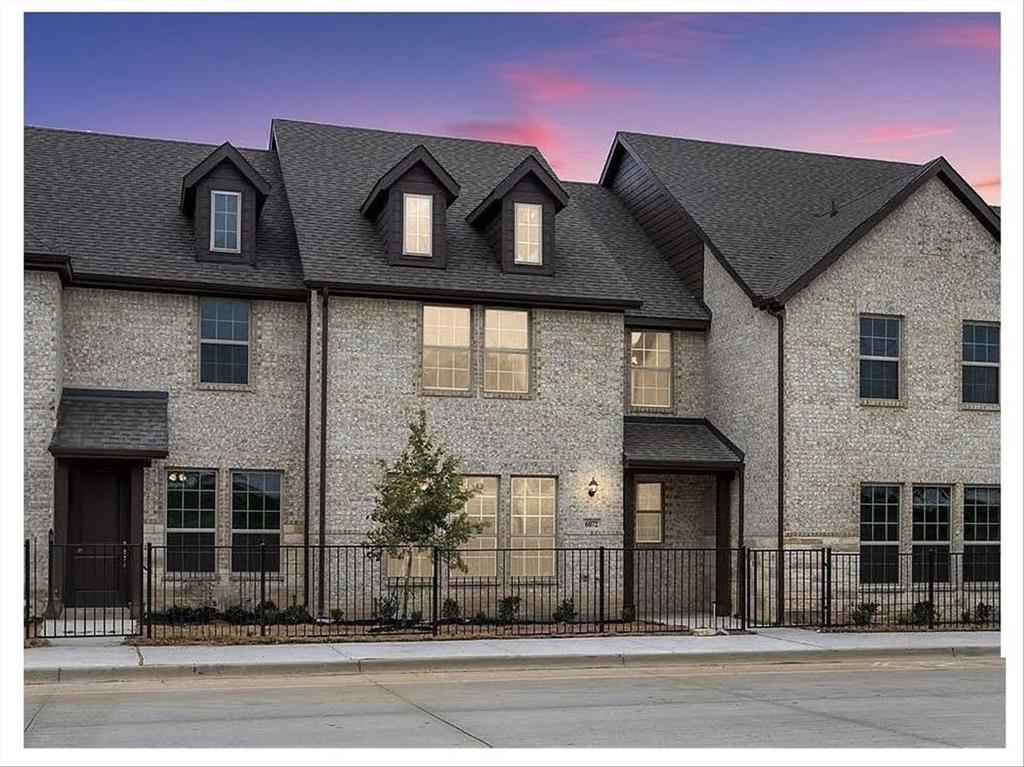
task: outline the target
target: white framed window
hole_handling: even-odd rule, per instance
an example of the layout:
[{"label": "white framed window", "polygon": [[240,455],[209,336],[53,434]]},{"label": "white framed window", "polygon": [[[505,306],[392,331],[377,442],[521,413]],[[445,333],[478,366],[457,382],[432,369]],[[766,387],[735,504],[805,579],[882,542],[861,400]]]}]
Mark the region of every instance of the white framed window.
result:
[{"label": "white framed window", "polygon": [[268,572],[278,572],[280,568],[281,516],[281,497],[282,473],[275,471],[233,471],[231,475],[232,485],[232,572],[258,572],[261,568]]},{"label": "white framed window", "polygon": [[467,307],[438,306],[424,305],[423,310],[423,389],[437,391],[468,391],[470,386],[470,360],[471,310]]},{"label": "white framed window", "polygon": [[542,230],[543,210],[540,204],[522,203],[516,202],[514,206],[515,226],[515,240],[514,257],[515,263],[535,265],[543,264]]},{"label": "white framed window", "polygon": [[250,304],[247,300],[206,297],[200,299],[200,336],[199,383],[204,384],[248,385],[249,381],[250,321]]},{"label": "white framed window", "polygon": [[238,253],[242,250],[240,246],[241,224],[241,202],[242,196],[240,192],[212,190],[211,195],[210,236],[210,250],[217,252]]},{"label": "white framed window", "polygon": [[167,472],[166,499],[166,556],[165,569],[169,572],[215,572],[216,516],[216,472],[211,470],[172,470]]},{"label": "white framed window", "polygon": [[524,394],[529,392],[529,312],[524,310],[508,310],[486,309],[484,319],[484,392]]},{"label": "white framed window", "polygon": [[999,405],[1000,327],[998,323],[970,322],[965,321],[962,326],[962,402]]},{"label": "white framed window", "polygon": [[631,404],[636,407],[670,408],[672,403],[671,379],[672,359],[672,337],[669,331],[634,331],[630,333]]},{"label": "white framed window", "polygon": [[464,510],[471,521],[482,524],[484,528],[461,547],[461,559],[468,569],[464,572],[454,569],[450,572],[452,577],[496,577],[498,478],[494,476],[463,476],[463,484],[468,488],[479,488],[477,494],[467,502]]},{"label": "white framed window", "polygon": [[432,216],[433,198],[429,195],[424,195],[405,193],[403,197],[403,254],[407,255],[428,257],[432,255]]},{"label": "white framed window", "polygon": [[900,400],[900,377],[901,317],[874,315],[861,315],[859,319],[860,335],[859,363],[860,371],[860,399],[889,400]]},{"label": "white framed window", "polygon": [[638,544],[661,543],[663,539],[663,484],[659,482],[638,482],[635,486],[635,540]]},{"label": "white framed window", "polygon": [[555,573],[555,523],[557,482],[555,477],[511,477],[511,563],[513,577],[553,577]]}]

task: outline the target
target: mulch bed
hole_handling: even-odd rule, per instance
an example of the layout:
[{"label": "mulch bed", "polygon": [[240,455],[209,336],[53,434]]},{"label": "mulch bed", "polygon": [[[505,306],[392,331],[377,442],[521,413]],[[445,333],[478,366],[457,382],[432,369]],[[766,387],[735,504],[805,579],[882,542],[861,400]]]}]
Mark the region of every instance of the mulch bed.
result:
[{"label": "mulch bed", "polygon": [[449,624],[439,626],[436,635],[426,626],[401,629],[383,629],[374,625],[320,625],[312,624],[267,626],[265,634],[261,636],[259,625],[234,625],[220,622],[184,626],[152,625],[152,637],[141,635],[127,638],[126,643],[139,646],[316,643],[490,639],[544,637],[552,638],[565,637],[668,634],[689,635],[694,632],[686,627],[668,627],[643,621],[628,622],[608,622],[604,632],[598,632],[595,627],[566,624],[521,624],[499,625]]}]

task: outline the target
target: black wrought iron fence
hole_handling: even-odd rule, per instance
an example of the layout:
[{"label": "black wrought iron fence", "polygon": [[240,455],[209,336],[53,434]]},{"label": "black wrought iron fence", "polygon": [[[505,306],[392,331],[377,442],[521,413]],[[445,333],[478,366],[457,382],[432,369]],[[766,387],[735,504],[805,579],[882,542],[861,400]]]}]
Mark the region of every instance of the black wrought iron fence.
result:
[{"label": "black wrought iron fence", "polygon": [[294,638],[379,638],[416,634],[451,637],[680,632],[698,629],[733,630],[775,625],[845,628],[993,628],[999,625],[998,550],[979,549],[963,553],[930,550],[882,558],[822,549],[768,550],[664,547],[446,550],[434,548],[384,549],[367,545],[297,546],[232,546],[109,544],[58,545],[51,541],[41,546],[25,542],[25,621],[27,637],[142,635],[154,640],[197,640],[251,636]]}]

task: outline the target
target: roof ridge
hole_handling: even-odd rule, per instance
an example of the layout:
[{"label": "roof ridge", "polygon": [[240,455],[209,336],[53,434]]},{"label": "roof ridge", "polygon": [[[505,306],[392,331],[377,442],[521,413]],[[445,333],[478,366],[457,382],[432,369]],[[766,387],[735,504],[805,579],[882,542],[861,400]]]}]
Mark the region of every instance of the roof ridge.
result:
[{"label": "roof ridge", "polygon": [[[906,179],[909,182],[912,178],[921,173],[926,171],[938,161],[938,157],[924,164],[915,166],[901,175],[883,182],[872,188],[861,193],[856,196],[837,204],[836,210],[837,212],[879,191],[888,186],[893,185]],[[829,214],[811,214],[816,218],[821,218]]]},{"label": "roof ridge", "polygon": [[807,150],[785,148],[755,144],[748,144],[700,139],[653,133],[630,131],[619,131],[617,135],[626,136],[639,136],[685,142],[718,146],[724,146],[743,149],[755,149],[786,154],[792,154],[816,157],[825,157],[891,165],[911,166],[921,168],[922,164],[868,157],[821,152],[815,152]]},{"label": "roof ridge", "polygon": [[289,122],[323,127],[372,133],[383,133],[414,138],[439,139],[481,144],[491,144],[536,150],[543,158],[543,152],[534,144],[529,144],[461,136],[456,136],[441,134],[418,133],[396,130],[330,123],[290,118],[273,117],[270,122]]},{"label": "roof ridge", "polygon": [[119,133],[112,133],[82,129],[59,128],[49,126],[31,125],[25,124],[23,129],[56,133],[123,139],[138,141],[171,144],[183,146],[207,147],[215,149],[226,143],[230,143],[239,151],[257,152],[263,154],[275,154],[272,150],[237,145],[229,140],[222,141],[218,143],[193,141],[149,136],[143,136]]}]

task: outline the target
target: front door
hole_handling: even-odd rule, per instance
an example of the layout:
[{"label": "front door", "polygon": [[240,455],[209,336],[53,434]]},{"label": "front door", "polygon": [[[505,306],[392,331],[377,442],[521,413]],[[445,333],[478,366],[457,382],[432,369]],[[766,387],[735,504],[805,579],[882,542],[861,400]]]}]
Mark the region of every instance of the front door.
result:
[{"label": "front door", "polygon": [[73,607],[110,607],[123,606],[129,603],[133,548],[124,542],[130,541],[130,493],[129,466],[114,462],[75,462],[68,469],[68,513],[65,603]]}]

